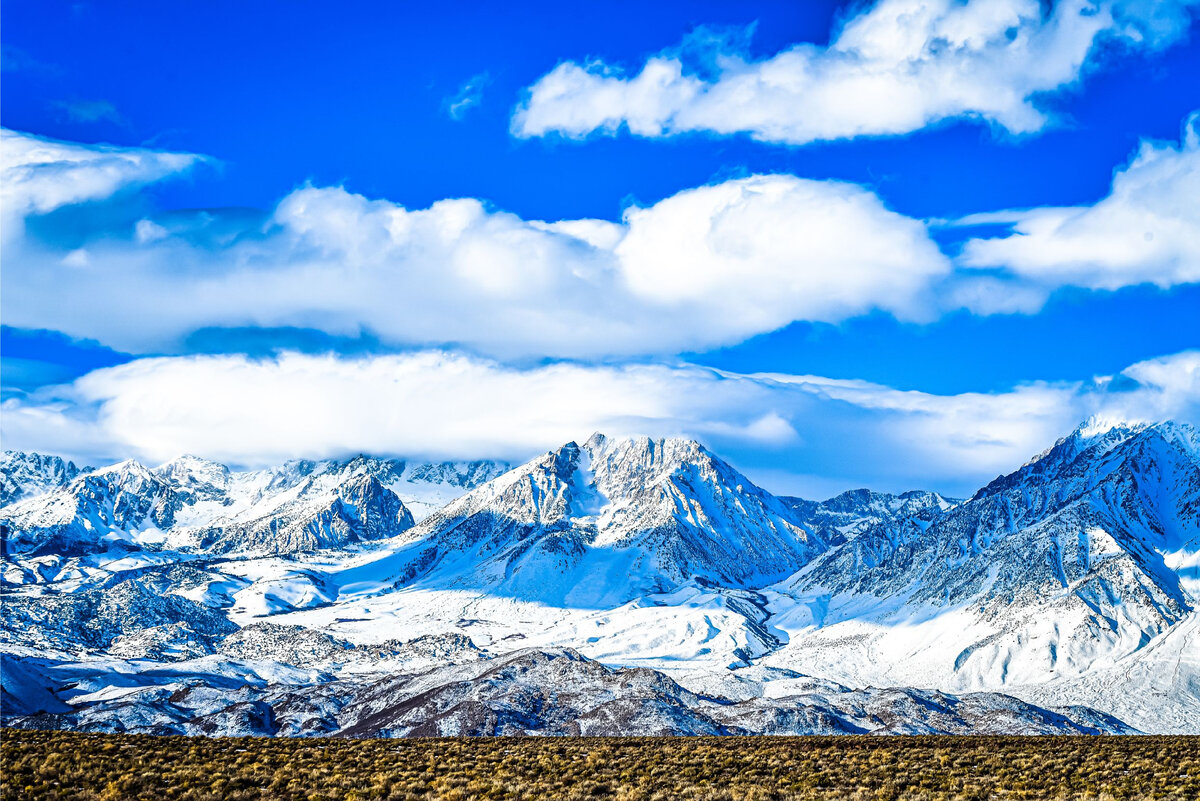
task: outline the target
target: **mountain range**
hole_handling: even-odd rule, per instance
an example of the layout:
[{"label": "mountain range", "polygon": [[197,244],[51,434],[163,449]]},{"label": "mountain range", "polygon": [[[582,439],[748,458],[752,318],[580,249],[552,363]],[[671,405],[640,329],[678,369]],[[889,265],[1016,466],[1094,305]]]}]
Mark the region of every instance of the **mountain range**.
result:
[{"label": "mountain range", "polygon": [[857,489],[823,501],[772,495],[694,440],[590,437],[513,467],[492,461],[438,462],[370,458],[293,462],[268,470],[238,471],[191,456],[151,468],[132,461],[92,470],[52,456],[6,452],[0,464],[3,601],[1,713],[6,725],[168,733],[388,736],[435,734],[595,734],[1200,732],[1200,657],[1196,603],[1200,595],[1200,436],[1189,424],[1092,420],[965,500],[920,490],[896,495]]}]

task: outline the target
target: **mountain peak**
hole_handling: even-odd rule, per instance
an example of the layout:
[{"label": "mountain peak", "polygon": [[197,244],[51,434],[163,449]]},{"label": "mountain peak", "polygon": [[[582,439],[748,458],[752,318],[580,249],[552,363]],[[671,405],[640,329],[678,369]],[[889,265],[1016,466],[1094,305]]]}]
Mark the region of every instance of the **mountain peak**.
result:
[{"label": "mountain peak", "polygon": [[713,459],[712,455],[698,441],[684,437],[655,437],[646,436],[608,437],[601,434],[593,434],[582,447],[593,460],[629,461],[658,470],[673,468],[702,458]]},{"label": "mountain peak", "polygon": [[111,465],[98,468],[89,473],[94,476],[107,476],[136,477],[142,479],[152,479],[152,471],[141,463],[133,459],[127,459]]},{"label": "mountain peak", "polygon": [[174,465],[188,466],[201,465],[206,466],[221,464],[216,461],[193,454],[182,454],[159,465],[162,468]]},{"label": "mountain peak", "polygon": [[1068,438],[1072,438],[1086,446],[1102,438],[1124,439],[1149,427],[1150,423],[1128,419],[1110,414],[1093,414],[1077,427]]},{"label": "mountain peak", "polygon": [[1118,417],[1093,415],[1069,435],[1061,440],[1052,449],[1036,458],[1034,462],[1056,451],[1064,451],[1067,456],[1074,458],[1091,450],[1098,456],[1108,453],[1129,441],[1146,437],[1154,437],[1190,453],[1195,453],[1200,447],[1200,443],[1195,428],[1189,424],[1171,420],[1164,420],[1156,422],[1130,420]]},{"label": "mountain peak", "polygon": [[1148,423],[1128,420],[1122,417],[1112,415],[1094,414],[1084,421],[1072,431],[1058,440],[1049,448],[1029,460],[1022,468],[1048,461],[1068,461],[1098,445],[1104,445],[1108,449],[1149,427]]},{"label": "mountain peak", "polygon": [[80,473],[92,469],[87,467],[81,469],[72,462],[57,456],[37,453],[5,450],[0,458],[0,506],[6,506],[26,498],[42,495],[68,483]]},{"label": "mountain peak", "polygon": [[71,463],[62,457],[55,455],[32,451],[25,451],[6,449],[0,455],[0,463],[5,464],[17,462],[46,462]]},{"label": "mountain peak", "polygon": [[153,474],[164,480],[180,487],[198,491],[208,495],[226,490],[231,482],[231,473],[225,465],[193,455],[183,455],[160,465],[152,470]]},{"label": "mountain peak", "polygon": [[409,542],[422,541],[423,547],[410,551],[420,562],[402,571],[432,585],[480,588],[565,603],[625,602],[631,598],[694,581],[760,587],[789,575],[826,547],[824,542],[796,523],[787,507],[691,439],[637,437],[615,438],[592,435],[583,446],[569,442],[463,496],[412,530]]},{"label": "mountain peak", "polygon": [[1150,423],[1128,420],[1119,416],[1096,414],[1090,417],[1071,432],[1009,474],[999,476],[975,493],[974,499],[993,494],[1027,480],[1042,480],[1067,468],[1087,451],[1099,456],[1112,450],[1125,441],[1152,427]]},{"label": "mountain peak", "polygon": [[603,449],[608,439],[603,433],[596,431],[584,443],[583,448],[590,452],[598,451]]}]

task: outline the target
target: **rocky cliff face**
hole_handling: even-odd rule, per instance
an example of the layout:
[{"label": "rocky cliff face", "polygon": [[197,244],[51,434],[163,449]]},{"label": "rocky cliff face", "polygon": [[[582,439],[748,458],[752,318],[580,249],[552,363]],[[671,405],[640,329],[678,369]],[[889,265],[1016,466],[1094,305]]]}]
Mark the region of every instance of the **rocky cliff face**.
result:
[{"label": "rocky cliff face", "polygon": [[54,456],[5,450],[0,456],[0,507],[6,507],[24,498],[42,495],[68,483],[81,472],[87,472],[90,468],[79,469],[74,463]]}]

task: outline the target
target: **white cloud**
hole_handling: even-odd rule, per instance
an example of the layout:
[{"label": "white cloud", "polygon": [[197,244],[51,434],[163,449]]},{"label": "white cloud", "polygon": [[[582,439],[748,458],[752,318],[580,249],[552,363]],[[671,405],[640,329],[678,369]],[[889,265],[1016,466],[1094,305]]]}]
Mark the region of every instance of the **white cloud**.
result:
[{"label": "white cloud", "polygon": [[48,139],[0,128],[0,209],[7,239],[15,233],[9,226],[20,225],[22,217],[31,214],[42,214],[67,205],[107,198],[122,189],[153,182],[186,171],[205,159],[196,155],[102,145],[85,145]]},{"label": "white cloud", "polygon": [[[1114,288],[1146,281],[1163,286],[1200,281],[1199,149],[1191,127],[1180,145],[1145,143],[1130,166],[1116,173],[1112,194],[1094,206],[975,215],[946,225],[1001,222],[1015,225],[1012,237],[970,240],[953,263],[932,241],[925,223],[890,210],[875,193],[859,185],[778,175],[755,175],[682,191],[649,206],[627,208],[619,220],[526,220],[473,199],[448,199],[418,210],[328,187],[303,186],[283,198],[271,213],[248,219],[233,213],[146,214],[145,204],[120,190],[186,169],[200,157],[48,142],[10,133],[18,148],[5,150],[6,210],[16,210],[16,226],[5,226],[2,314],[8,326],[52,329],[134,353],[179,351],[192,333],[204,328],[297,327],[353,338],[365,333],[387,346],[454,347],[498,358],[593,358],[673,354],[734,344],[798,321],[837,322],[879,310],[909,321],[926,321],[949,309],[965,308],[979,314],[1036,312],[1058,286]],[[60,231],[49,216],[25,233],[23,223],[40,212],[98,198],[97,228]]]},{"label": "white cloud", "polygon": [[242,464],[268,463],[287,458],[342,455],[357,452],[521,459],[592,432],[697,436],[777,489],[871,486],[887,490],[926,486],[962,493],[1014,468],[1092,414],[1139,419],[1200,419],[1200,352],[1187,352],[1133,365],[1118,376],[1087,382],[1020,385],[1007,392],[946,395],[896,390],[867,382],[775,374],[742,375],[682,364],[599,366],[565,363],[521,369],[454,353],[426,352],[356,358],[287,354],[261,361],[239,356],[161,357],[97,370],[66,386],[46,388],[2,406],[5,447],[57,451],[84,458],[136,456],[154,462],[187,452]]},{"label": "white cloud", "polygon": [[835,321],[879,307],[909,318],[920,313],[922,289],[948,272],[945,258],[929,238],[924,224],[888,210],[874,193],[851,184],[805,180],[789,176],[760,176],[682,192],[649,208],[626,211],[627,234],[615,250],[627,283],[636,295],[663,305],[694,304],[708,308],[710,325],[724,317],[742,321],[743,334],[774,329],[796,319]]},{"label": "white cloud", "polygon": [[856,137],[905,134],[951,118],[978,118],[1017,135],[1041,130],[1049,120],[1036,101],[1036,95],[1072,86],[1107,41],[1147,48],[1163,47],[1186,34],[1195,0],[1174,0],[1152,3],[1136,0],[1061,0],[1048,8],[1037,0],[884,0],[846,20],[826,47],[798,43],[765,60],[754,60],[719,40],[711,40],[704,59],[707,69],[697,72],[682,53],[696,48],[695,36],[681,48],[654,56],[632,77],[600,60],[582,65],[566,60],[533,84],[513,114],[512,132],[520,138],[558,133],[574,138],[594,132],[616,133],[624,127],[637,136],[655,137],[690,132],[725,134],[746,133],[757,140],[791,144]]},{"label": "white cloud", "polygon": [[90,262],[90,258],[88,252],[85,248],[80,248],[71,251],[64,256],[60,263],[66,267],[77,268],[83,268],[88,266]]},{"label": "white cloud", "polygon": [[135,238],[138,243],[145,244],[166,238],[169,233],[166,228],[149,219],[140,219],[135,226]]},{"label": "white cloud", "polygon": [[1098,289],[1112,289],[1147,282],[1163,287],[1200,281],[1200,134],[1196,128],[1199,117],[1194,114],[1186,125],[1181,144],[1144,142],[1129,165],[1115,173],[1110,194],[1091,206],[1041,208],[968,217],[960,223],[1012,223],[1013,233],[1005,237],[968,240],[958,262],[966,267],[999,268],[1045,291],[1066,284]]},{"label": "white cloud", "polygon": [[[500,357],[579,357],[676,352],[737,342],[798,320],[837,321],[880,308],[911,319],[930,313],[930,285],[946,276],[952,267],[928,237],[924,223],[891,211],[869,190],[850,184],[766,174],[680,192],[651,206],[628,208],[620,222],[593,220],[533,221],[489,208],[477,199],[446,199],[419,211],[334,188],[302,187],[282,199],[266,223],[217,240],[199,236],[176,218],[168,226],[139,214],[117,231],[72,244],[73,257],[63,252],[62,237],[24,237],[7,247],[3,300],[6,323],[16,326],[50,328],[136,352],[170,350],[199,327],[299,326],[351,337],[366,329],[390,344],[439,346],[450,343]],[[34,156],[22,207],[29,213],[109,193],[164,169],[185,167],[194,158],[135,152],[127,159],[105,147],[89,160],[85,146],[75,146],[75,161],[59,161],[49,174],[35,171],[48,157]],[[87,177],[115,162],[103,186]],[[29,148],[40,141],[17,137]],[[14,151],[13,170],[23,169]],[[70,193],[61,187],[90,186]]]},{"label": "white cloud", "polygon": [[1187,413],[1179,411],[1178,405],[1182,398],[1191,406],[1190,418],[1195,419],[1200,401],[1200,350],[1176,355],[1147,360],[1133,365],[1122,372],[1122,376],[1130,379],[1140,387],[1155,387],[1157,392],[1144,394],[1135,398],[1137,409],[1131,413],[1145,419],[1159,419]]}]

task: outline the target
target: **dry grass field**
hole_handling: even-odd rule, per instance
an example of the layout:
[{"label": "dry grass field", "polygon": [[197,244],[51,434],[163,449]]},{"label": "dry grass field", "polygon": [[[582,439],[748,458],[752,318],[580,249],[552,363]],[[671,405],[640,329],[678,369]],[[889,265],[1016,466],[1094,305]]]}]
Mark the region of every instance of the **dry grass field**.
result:
[{"label": "dry grass field", "polygon": [[2,799],[133,799],[195,801],[379,799],[446,801],[453,799],[579,799],[758,801],[801,799],[1200,799],[1200,737],[890,737],[478,739],[383,740],[192,738],[5,730],[2,736]]}]

